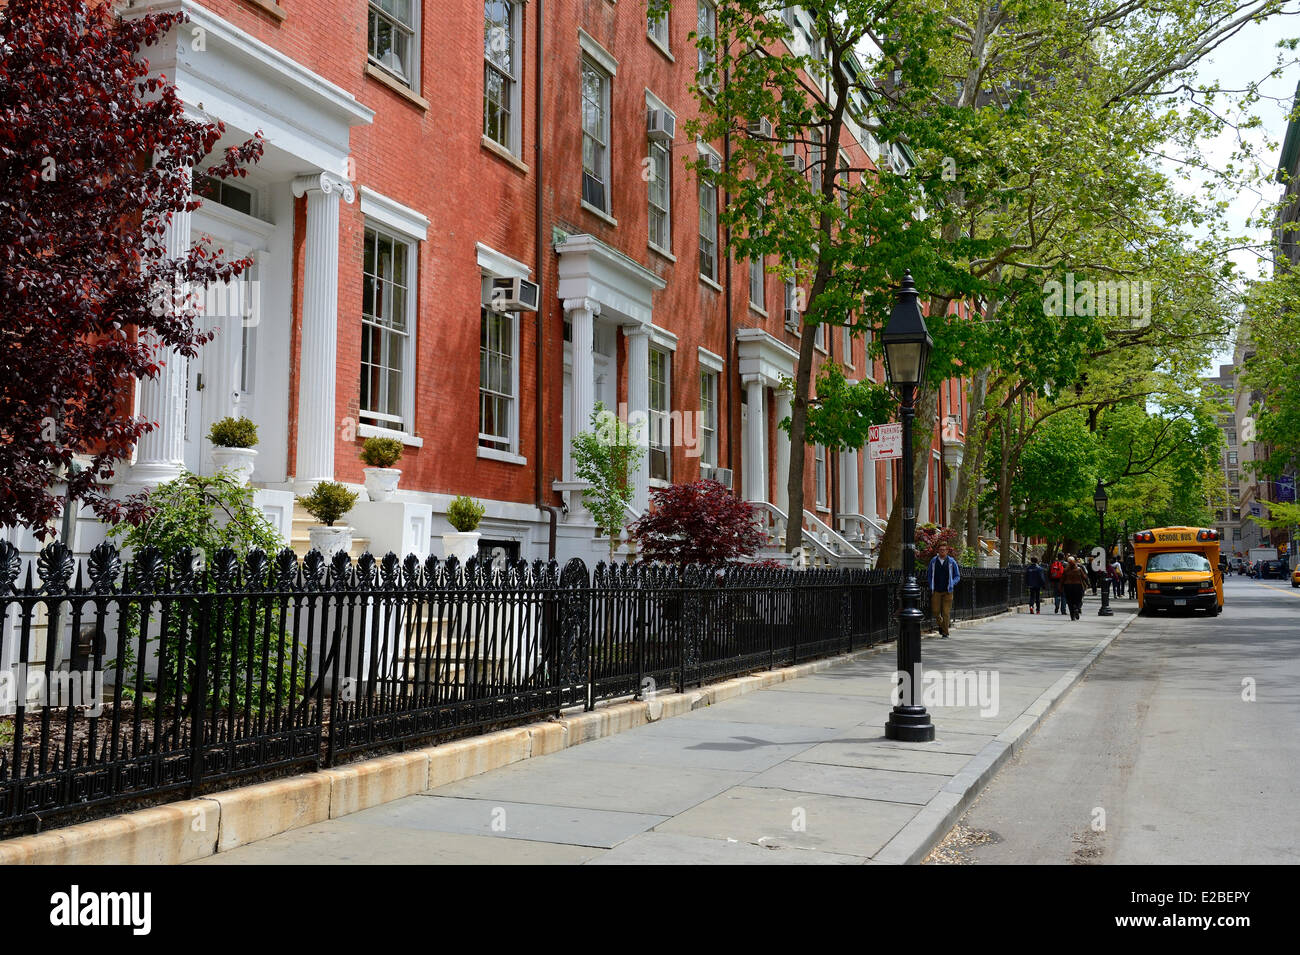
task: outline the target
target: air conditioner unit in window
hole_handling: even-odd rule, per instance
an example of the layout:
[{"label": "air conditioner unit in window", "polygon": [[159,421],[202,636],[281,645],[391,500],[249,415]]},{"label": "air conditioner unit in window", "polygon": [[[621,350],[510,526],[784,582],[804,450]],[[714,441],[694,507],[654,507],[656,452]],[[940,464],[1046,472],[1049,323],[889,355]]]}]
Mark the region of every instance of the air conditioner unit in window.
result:
[{"label": "air conditioner unit in window", "polygon": [[789,169],[797,174],[801,174],[805,171],[806,163],[804,157],[797,154],[787,154],[784,158],[785,163]]},{"label": "air conditioner unit in window", "polygon": [[788,306],[785,310],[785,326],[787,330],[794,332],[798,332],[802,324],[801,316],[797,308]]},{"label": "air conditioner unit in window", "polygon": [[773,125],[767,117],[763,117],[757,120],[752,121],[748,125],[748,131],[752,135],[768,138],[773,137]]},{"label": "air conditioner unit in window", "polygon": [[648,456],[649,476],[652,479],[665,481],[669,480],[667,449],[650,447]]},{"label": "air conditioner unit in window", "polygon": [[716,480],[715,476],[715,469],[713,466],[706,464],[701,464],[700,471],[701,480]]},{"label": "air conditioner unit in window", "polygon": [[713,468],[713,480],[730,489],[733,485],[733,473],[731,469],[721,468]]},{"label": "air conditioner unit in window", "polygon": [[649,108],[647,112],[647,121],[648,137],[651,141],[671,143],[675,137],[675,116],[666,110]]},{"label": "air conditioner unit in window", "polygon": [[539,303],[539,287],[536,283],[520,278],[496,278],[492,281],[491,300],[487,305],[497,312],[514,311],[537,311]]}]

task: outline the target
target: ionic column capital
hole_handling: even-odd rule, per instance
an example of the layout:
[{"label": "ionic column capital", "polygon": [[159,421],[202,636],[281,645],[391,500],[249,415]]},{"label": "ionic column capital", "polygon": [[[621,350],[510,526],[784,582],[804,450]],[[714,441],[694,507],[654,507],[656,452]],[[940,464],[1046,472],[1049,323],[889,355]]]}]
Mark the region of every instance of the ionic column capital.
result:
[{"label": "ionic column capital", "polygon": [[563,306],[566,313],[573,311],[588,311],[593,317],[599,315],[601,310],[600,303],[592,299],[583,297],[585,298],[565,299],[563,302]]},{"label": "ionic column capital", "polygon": [[353,184],[345,178],[325,171],[298,176],[292,182],[292,192],[295,197],[301,197],[310,191],[319,191],[326,195],[339,194],[345,203],[350,204],[355,200],[355,190]]}]

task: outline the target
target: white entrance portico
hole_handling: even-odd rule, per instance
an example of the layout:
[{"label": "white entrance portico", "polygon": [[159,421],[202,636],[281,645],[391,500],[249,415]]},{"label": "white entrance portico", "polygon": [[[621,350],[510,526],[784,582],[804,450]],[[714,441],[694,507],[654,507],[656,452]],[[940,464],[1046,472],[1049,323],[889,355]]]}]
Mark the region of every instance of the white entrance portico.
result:
[{"label": "white entrance portico", "polygon": [[[767,442],[768,420],[765,391],[770,388],[776,393],[775,412],[777,421],[790,413],[790,394],[784,390],[783,379],[792,378],[798,353],[760,328],[741,328],[736,333],[739,375],[746,394],[746,412],[743,423],[743,495],[748,501],[767,502],[769,484]],[[787,510],[785,480],[788,476],[790,445],[788,434],[778,428],[776,438],[777,506],[783,511]]]},{"label": "white entrance portico", "polygon": [[[245,415],[259,426],[259,453],[253,479],[263,485],[304,488],[332,475],[336,434],[335,400],[339,262],[339,203],[354,201],[349,165],[351,127],[370,123],[374,113],[346,92],[192,0],[130,0],[122,16],[183,12],[190,18],[150,49],[150,64],[175,84],[189,114],[198,121],[224,121],[227,132],[213,153],[263,134],[263,158],[242,178],[194,189],[205,201],[194,213],[174,216],[165,238],[170,255],[184,255],[195,242],[205,242],[230,258],[251,256],[255,265],[237,282],[205,294],[205,329],[216,333],[192,363],[167,355],[162,376],[139,384],[140,413],[158,425],[139,445],[128,483],[149,486],[179,475],[182,468],[209,471],[207,428],[225,415]],[[303,195],[307,200],[300,355],[296,462],[288,461],[290,400],[287,361],[291,346],[294,245],[294,199]]]},{"label": "white entrance portico", "polygon": [[[558,296],[563,302],[570,333],[565,352],[564,403],[565,481],[557,483],[557,489],[567,492],[576,489],[570,439],[573,434],[586,429],[598,399],[613,411],[617,393],[616,338],[618,330],[625,336],[628,392],[627,417],[645,420],[649,412],[650,346],[653,338],[666,337],[653,328],[652,296],[667,283],[648,269],[589,234],[566,236],[554,246],[559,254]],[[645,460],[633,475],[633,508],[642,513],[648,505],[649,474]],[[570,520],[586,520],[579,495],[573,494],[569,499]]]}]

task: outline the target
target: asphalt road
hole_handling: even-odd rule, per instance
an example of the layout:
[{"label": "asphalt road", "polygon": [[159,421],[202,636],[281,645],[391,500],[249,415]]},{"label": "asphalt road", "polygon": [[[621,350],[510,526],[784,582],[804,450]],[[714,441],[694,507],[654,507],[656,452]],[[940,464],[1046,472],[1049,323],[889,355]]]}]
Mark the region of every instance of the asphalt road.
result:
[{"label": "asphalt road", "polygon": [[[960,821],[979,841],[960,850],[973,863],[1104,864],[1300,863],[1300,592],[1285,581],[1258,581],[1230,577],[1222,616],[1137,617],[989,785]],[[1117,600],[1116,611],[1131,612],[1135,601]],[[1097,602],[1089,597],[1084,613],[1096,613]],[[1252,682],[1255,701],[1244,700]]]}]

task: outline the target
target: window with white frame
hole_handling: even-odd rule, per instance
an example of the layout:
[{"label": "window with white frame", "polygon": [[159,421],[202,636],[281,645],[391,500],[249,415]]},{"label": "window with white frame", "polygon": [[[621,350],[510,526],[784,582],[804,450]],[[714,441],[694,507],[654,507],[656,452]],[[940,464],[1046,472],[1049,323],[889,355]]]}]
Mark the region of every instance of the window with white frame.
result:
[{"label": "window with white frame", "polygon": [[[516,368],[515,355],[517,348],[517,322],[515,313],[497,309],[488,304],[481,308],[480,361],[480,413],[479,446],[509,453],[517,450]],[[490,300],[490,287],[485,287],[484,300]],[[491,278],[485,280],[485,286],[490,286]]]},{"label": "window with white frame", "polygon": [[765,311],[765,280],[766,276],[763,262],[761,258],[755,260],[751,260],[749,264],[749,290],[750,302],[755,308]]},{"label": "window with white frame", "polygon": [[415,254],[417,246],[373,227],[367,227],[364,232],[362,329],[359,416],[362,423],[404,432],[413,431],[412,387],[409,379],[415,309]]},{"label": "window with white frame", "polygon": [[815,327],[814,332],[814,343],[815,347],[823,352],[827,350],[826,339],[826,324],[820,321]]},{"label": "window with white frame", "polygon": [[703,369],[700,375],[700,456],[701,464],[716,467],[718,459],[717,430],[718,432],[717,405],[718,373],[710,369]]},{"label": "window with white frame", "polygon": [[668,352],[652,346],[649,351],[649,430],[648,434],[650,477],[658,480],[669,481],[671,456],[670,399],[670,360]]},{"label": "window with white frame", "polygon": [[712,86],[711,74],[715,57],[714,45],[716,41],[716,7],[710,0],[697,0],[697,25],[696,32],[697,54],[697,81],[701,87],[707,90]]},{"label": "window with white frame", "polygon": [[609,116],[610,74],[586,57],[583,56],[581,74],[582,91],[583,171],[582,200],[605,213],[610,211],[609,180],[610,165],[609,144]]},{"label": "window with white frame", "polygon": [[784,283],[784,302],[783,307],[785,327],[791,331],[799,333],[802,325],[802,318],[799,307],[800,303],[800,298],[796,281],[792,278],[787,278]]},{"label": "window with white frame", "polygon": [[484,135],[510,152],[518,154],[519,74],[518,53],[519,5],[511,0],[484,0]]},{"label": "window with white frame", "polygon": [[[715,182],[708,169],[701,169],[699,176],[699,270],[701,275],[715,282],[718,277],[718,190]],[[717,169],[721,167],[721,159],[713,150],[700,144],[699,149],[702,157],[710,162],[710,168]]]},{"label": "window with white frame", "polygon": [[850,325],[847,324],[842,327],[842,360],[844,364],[850,367],[854,367],[852,341],[852,330]]},{"label": "window with white frame", "polygon": [[671,251],[671,145],[661,140],[653,139],[649,141],[648,187],[649,195],[649,243],[662,251]]},{"label": "window with white frame", "polygon": [[820,195],[823,184],[823,167],[824,151],[822,143],[822,134],[820,130],[812,127],[809,131],[810,143],[809,147],[808,162],[812,192],[816,195]]},{"label": "window with white frame", "polygon": [[370,0],[368,20],[368,54],[370,61],[383,68],[414,89],[417,79],[418,0]]},{"label": "window with white frame", "polygon": [[817,506],[822,507],[827,506],[828,497],[827,480],[827,459],[826,448],[821,445],[814,445],[816,502]]},{"label": "window with white frame", "polygon": [[648,36],[667,52],[670,46],[669,35],[669,12],[665,10],[657,16],[648,14],[647,21],[647,30]]}]

